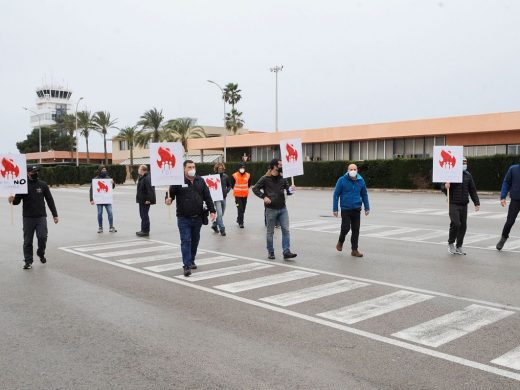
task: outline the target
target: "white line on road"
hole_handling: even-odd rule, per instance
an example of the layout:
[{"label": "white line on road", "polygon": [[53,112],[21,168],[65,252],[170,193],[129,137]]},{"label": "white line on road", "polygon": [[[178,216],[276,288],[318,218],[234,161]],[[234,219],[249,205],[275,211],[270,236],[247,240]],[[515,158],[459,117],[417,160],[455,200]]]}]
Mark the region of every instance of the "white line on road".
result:
[{"label": "white line on road", "polygon": [[[296,318],[342,331],[376,341],[433,357],[464,366],[518,381],[520,381],[520,374],[503,369],[445,353],[412,344],[406,342],[337,323],[286,309],[265,303],[246,298],[233,294],[192,283],[184,279],[174,278],[144,270],[76,251],[67,247],[62,247],[61,250],[80,256],[152,277],[175,284],[195,289],[257,307],[287,315]],[[251,259],[241,256],[236,256],[245,259]],[[214,253],[220,254],[219,252],[211,251]]]},{"label": "white line on road", "polygon": [[215,286],[214,288],[234,293],[265,287],[306,278],[318,275],[319,274],[296,270],[278,274],[261,277],[237,282]]},{"label": "white line on road", "polygon": [[77,248],[77,250],[82,252],[97,251],[105,250],[110,249],[123,248],[132,246],[149,245],[154,243],[147,240],[141,240],[139,241],[129,242],[113,244],[109,244],[107,245],[101,244],[94,246],[85,247]]},{"label": "white line on road", "polygon": [[[200,266],[205,265],[215,264],[235,260],[237,260],[237,258],[225,256],[217,256],[201,259],[196,260],[196,264]],[[148,267],[144,267],[144,269],[154,272],[164,272],[179,269],[183,267],[183,262],[177,262],[175,263],[171,263]]]},{"label": "white line on road", "polygon": [[114,257],[141,253],[154,252],[177,249],[169,245],[163,245],[161,246],[151,247],[134,249],[121,251],[101,253],[95,255],[104,258]]},{"label": "white line on road", "polygon": [[448,236],[448,232],[442,231],[434,231],[432,232],[423,234],[415,237],[411,236],[406,237],[402,237],[403,240],[418,241],[424,241],[443,236]]},{"label": "white line on road", "polygon": [[491,361],[491,363],[499,365],[517,370],[520,370],[520,346],[516,348],[497,358]]},{"label": "white line on road", "polygon": [[421,229],[411,228],[398,228],[400,229],[388,230],[383,232],[366,234],[365,236],[367,237],[378,238],[389,237],[389,236],[401,234],[413,232],[420,230]]},{"label": "white line on road", "polygon": [[396,292],[369,300],[361,302],[341,308],[317,314],[318,316],[348,324],[353,324],[362,321],[413,305],[434,298],[434,296],[415,293],[408,291],[401,290]]},{"label": "white line on road", "polygon": [[[199,281],[204,280],[226,276],[233,275],[241,273],[264,269],[273,267],[273,265],[259,263],[253,263],[230,267],[223,268],[195,273],[187,280],[191,282]],[[185,278],[182,276],[176,276],[179,278]]]},{"label": "white line on road", "polygon": [[467,244],[471,244],[476,242],[488,240],[496,238],[496,235],[484,234],[468,234],[464,239],[464,243]]},{"label": "white line on road", "polygon": [[[148,256],[150,255],[145,256],[129,258],[117,260],[119,262],[129,265],[134,264],[147,263],[157,261],[173,259],[177,258],[182,257],[182,253],[180,251],[171,253]],[[198,254],[202,254],[199,250]]]},{"label": "white line on road", "polygon": [[310,220],[306,221],[300,221],[293,223],[290,224],[290,228],[299,228],[305,226],[317,225],[330,223],[330,220]]},{"label": "white line on road", "polygon": [[334,295],[370,285],[369,284],[347,280],[341,280],[329,283],[306,288],[299,290],[272,296],[266,297],[259,300],[280,306],[285,307],[313,300]]},{"label": "white line on road", "polygon": [[403,339],[432,347],[437,347],[466,335],[483,327],[498,321],[514,314],[514,312],[476,305],[471,305],[463,309],[453,312],[432,320],[393,334],[394,337]]}]

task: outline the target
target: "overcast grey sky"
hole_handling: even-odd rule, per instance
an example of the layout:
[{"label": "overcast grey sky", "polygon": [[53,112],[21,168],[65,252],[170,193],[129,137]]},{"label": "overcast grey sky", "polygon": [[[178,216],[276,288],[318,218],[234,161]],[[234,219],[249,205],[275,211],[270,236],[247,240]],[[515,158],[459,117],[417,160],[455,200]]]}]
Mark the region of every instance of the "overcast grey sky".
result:
[{"label": "overcast grey sky", "polygon": [[[274,130],[274,75],[268,71],[270,66],[284,64],[284,69],[279,75],[279,128],[287,130],[516,110],[520,110],[520,0],[394,0],[352,1],[264,0],[260,1],[92,0],[18,0],[2,2],[0,13],[0,126],[2,152],[16,152],[15,142],[24,138],[28,130],[29,116],[20,107],[35,104],[35,89],[44,79],[65,82],[74,91],[73,98],[84,97],[79,109],[109,110],[121,126],[134,124],[144,111],[153,107],[162,108],[167,118],[186,116],[197,118],[199,124],[218,125],[222,124],[222,104],[217,88],[205,81],[211,79],[223,84],[236,81],[242,90],[243,100],[239,106],[250,129],[268,131]],[[93,133],[90,140],[95,150],[102,150],[101,137]]]}]

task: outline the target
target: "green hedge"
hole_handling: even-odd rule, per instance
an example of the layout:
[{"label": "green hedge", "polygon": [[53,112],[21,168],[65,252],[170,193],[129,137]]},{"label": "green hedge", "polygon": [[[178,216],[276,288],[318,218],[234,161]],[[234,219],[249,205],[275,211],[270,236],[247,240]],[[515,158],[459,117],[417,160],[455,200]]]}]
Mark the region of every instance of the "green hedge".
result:
[{"label": "green hedge", "polygon": [[[81,185],[90,183],[92,179],[97,175],[99,166],[97,165],[80,165],[79,167],[73,166],[65,166],[43,167],[41,168],[40,177],[50,185],[55,186],[70,184],[74,184]],[[126,180],[126,167],[119,165],[108,165],[107,168],[110,177],[113,178],[116,184],[123,184]]]},{"label": "green hedge", "polygon": [[[392,160],[375,160],[356,162],[360,173],[366,181],[369,188],[410,189],[429,189],[438,188],[438,185],[431,182],[432,170],[432,159],[394,159]],[[510,166],[519,162],[519,156],[509,155],[499,155],[495,156],[468,158],[468,169],[473,175],[478,190],[485,191],[499,191],[505,174]],[[295,182],[296,186],[313,187],[333,187],[339,177],[345,173],[349,161],[321,161],[317,162],[304,162],[305,175],[296,177]],[[58,166],[51,168],[42,168],[41,178],[52,185],[75,184],[87,184],[96,174],[98,166]],[[267,171],[268,163],[264,162],[247,163],[248,170],[252,175],[254,183]],[[107,167],[109,172],[117,184],[125,183],[126,175],[126,167],[118,165],[112,165]],[[213,174],[213,164],[205,163],[199,163],[196,168],[199,175]],[[238,169],[239,163],[228,162],[226,166],[226,172],[230,175]],[[132,174],[136,174],[137,167],[134,167]]]}]

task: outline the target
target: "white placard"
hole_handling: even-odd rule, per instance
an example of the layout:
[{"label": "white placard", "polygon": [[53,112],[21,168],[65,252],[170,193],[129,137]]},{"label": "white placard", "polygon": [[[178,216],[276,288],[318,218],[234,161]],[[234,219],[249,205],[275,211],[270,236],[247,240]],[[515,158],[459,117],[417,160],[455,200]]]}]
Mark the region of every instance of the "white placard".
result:
[{"label": "white placard", "polygon": [[113,190],[112,179],[92,179],[92,189],[93,199],[95,204],[113,204]]},{"label": "white placard", "polygon": [[0,154],[0,195],[28,194],[27,183],[27,171],[26,156],[23,154]]},{"label": "white placard", "polygon": [[433,182],[442,183],[448,182],[453,183],[461,183],[463,172],[462,166],[463,160],[463,146],[435,146],[433,152]]},{"label": "white placard", "polygon": [[302,144],[301,139],[290,139],[286,140],[282,140],[280,143],[281,158],[283,167],[283,173],[284,177],[292,177],[302,175],[304,174]]},{"label": "white placard", "polygon": [[150,158],[151,176],[152,186],[172,185],[180,185],[184,184],[184,171],[183,167],[184,157],[184,150],[182,144],[179,142],[165,142],[163,143],[150,143]]},{"label": "white placard", "polygon": [[210,175],[204,176],[202,177],[206,183],[210,191],[210,192],[213,202],[220,201],[224,200],[223,196],[222,185],[220,175],[216,174],[217,175]]}]

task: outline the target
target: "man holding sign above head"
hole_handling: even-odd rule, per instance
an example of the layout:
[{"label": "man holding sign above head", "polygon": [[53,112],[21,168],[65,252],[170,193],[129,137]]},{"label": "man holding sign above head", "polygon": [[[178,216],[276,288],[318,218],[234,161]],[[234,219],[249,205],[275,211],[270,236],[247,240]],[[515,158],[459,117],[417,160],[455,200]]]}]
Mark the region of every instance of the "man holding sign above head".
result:
[{"label": "man holding sign above head", "polygon": [[23,224],[24,242],[23,247],[25,264],[23,269],[31,269],[33,261],[33,244],[34,234],[36,233],[38,244],[37,255],[42,263],[46,263],[45,253],[48,234],[47,224],[46,203],[52,214],[55,225],[59,222],[58,215],[52,195],[47,184],[43,181],[39,180],[38,175],[39,167],[33,166],[27,172],[28,181],[26,194],[18,194],[14,196],[9,196],[8,201],[13,204],[17,205],[23,202]]},{"label": "man holding sign above head", "polygon": [[112,207],[113,201],[113,189],[115,188],[115,184],[112,178],[108,174],[107,168],[103,165],[99,167],[98,175],[92,180],[90,188],[90,201],[91,205],[96,205],[97,207],[98,233],[103,233],[103,209],[106,209],[109,223],[109,231],[113,233],[117,232],[113,223],[113,211]]}]

